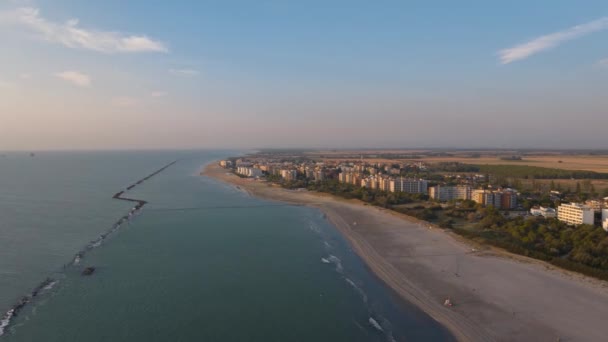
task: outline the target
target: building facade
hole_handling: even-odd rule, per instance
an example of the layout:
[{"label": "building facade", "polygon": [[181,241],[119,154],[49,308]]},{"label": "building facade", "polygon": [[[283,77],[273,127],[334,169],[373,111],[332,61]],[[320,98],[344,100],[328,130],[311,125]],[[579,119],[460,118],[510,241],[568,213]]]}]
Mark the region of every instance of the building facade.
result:
[{"label": "building facade", "polygon": [[567,204],[563,204],[558,207],[557,214],[557,218],[561,221],[571,225],[590,224],[594,224],[594,210],[590,207],[576,203],[571,203]]},{"label": "building facade", "polygon": [[396,192],[417,193],[426,194],[428,186],[428,181],[424,180],[409,179],[401,177],[396,179],[391,180],[389,184],[389,192]]},{"label": "building facade", "polygon": [[428,190],[429,196],[433,199],[441,201],[448,201],[458,199],[471,199],[471,190],[470,186],[442,186],[438,185],[433,187],[429,187]]}]

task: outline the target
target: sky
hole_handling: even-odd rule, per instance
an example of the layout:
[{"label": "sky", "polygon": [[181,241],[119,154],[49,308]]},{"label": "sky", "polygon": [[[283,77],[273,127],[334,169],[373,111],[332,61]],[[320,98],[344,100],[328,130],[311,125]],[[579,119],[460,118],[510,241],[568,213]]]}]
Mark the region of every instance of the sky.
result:
[{"label": "sky", "polygon": [[608,141],[608,1],[547,0],[527,1],[327,1],[266,1],[48,0],[0,0],[0,150],[247,148],[418,148],[425,147],[606,149]]}]

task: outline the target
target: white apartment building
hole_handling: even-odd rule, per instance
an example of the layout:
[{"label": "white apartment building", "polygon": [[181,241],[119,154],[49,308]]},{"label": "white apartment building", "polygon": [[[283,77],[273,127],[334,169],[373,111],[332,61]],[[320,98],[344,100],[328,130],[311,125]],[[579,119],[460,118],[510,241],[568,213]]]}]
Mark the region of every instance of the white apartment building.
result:
[{"label": "white apartment building", "polygon": [[390,180],[389,187],[389,191],[392,192],[420,193],[425,194],[427,193],[428,181],[420,179],[421,180],[402,178],[404,177],[399,178]]},{"label": "white apartment building", "polygon": [[261,177],[263,174],[261,169],[249,167],[239,166],[237,169],[237,173],[244,176],[248,177],[252,177],[256,178],[257,177]]},{"label": "white apartment building", "polygon": [[430,197],[437,200],[444,201],[448,201],[456,199],[471,199],[471,190],[470,186],[441,186],[437,185],[439,186],[429,187],[428,189]]},{"label": "white apartment building", "polygon": [[576,203],[572,203],[568,204],[563,204],[558,207],[557,212],[557,218],[561,221],[571,225],[590,224],[594,224],[594,210],[590,207]]}]

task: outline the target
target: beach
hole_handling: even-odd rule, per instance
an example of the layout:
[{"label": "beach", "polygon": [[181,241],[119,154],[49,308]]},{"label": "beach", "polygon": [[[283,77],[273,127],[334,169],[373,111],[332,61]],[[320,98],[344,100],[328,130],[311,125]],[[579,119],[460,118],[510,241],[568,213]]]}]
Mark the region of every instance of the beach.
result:
[{"label": "beach", "polygon": [[[479,246],[448,231],[410,217],[354,200],[344,200],[327,194],[284,189],[266,182],[239,177],[213,163],[206,166],[201,174],[233,185],[253,196],[300,205],[312,206],[320,209],[342,234],[372,272],[404,300],[415,305],[446,327],[460,341],[605,341],[608,329],[604,322],[608,314],[608,283],[559,269],[546,263],[484,246]],[[447,298],[454,304],[451,308],[443,305]]]}]

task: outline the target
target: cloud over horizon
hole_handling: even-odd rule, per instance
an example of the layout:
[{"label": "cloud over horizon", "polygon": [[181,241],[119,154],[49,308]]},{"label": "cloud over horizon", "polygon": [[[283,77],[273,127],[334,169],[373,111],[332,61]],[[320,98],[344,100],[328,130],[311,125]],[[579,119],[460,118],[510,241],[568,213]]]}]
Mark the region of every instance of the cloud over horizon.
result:
[{"label": "cloud over horizon", "polygon": [[80,87],[89,87],[91,84],[91,80],[89,75],[76,71],[65,71],[63,72],[55,73],[54,76]]},{"label": "cloud over horizon", "polygon": [[111,31],[104,31],[80,28],[78,19],[71,19],[63,23],[53,22],[41,17],[39,8],[27,7],[23,7],[8,11],[0,12],[0,23],[8,24],[19,27],[23,27],[37,36],[48,42],[65,46],[69,48],[90,50],[105,53],[129,53],[152,52],[168,52],[168,49],[162,42],[151,39],[144,35],[126,35],[119,32]]},{"label": "cloud over horizon", "polygon": [[584,24],[574,26],[565,30],[541,36],[527,42],[502,50],[498,51],[499,60],[502,65],[525,59],[533,55],[552,48],[556,47],[565,42],[579,38],[592,33],[608,29],[608,17],[601,18]]}]

